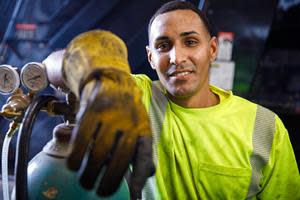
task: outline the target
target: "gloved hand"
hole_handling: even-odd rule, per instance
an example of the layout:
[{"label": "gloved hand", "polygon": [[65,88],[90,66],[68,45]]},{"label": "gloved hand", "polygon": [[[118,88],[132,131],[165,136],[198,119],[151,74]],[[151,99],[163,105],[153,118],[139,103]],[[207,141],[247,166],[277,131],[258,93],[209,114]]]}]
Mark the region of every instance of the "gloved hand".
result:
[{"label": "gloved hand", "polygon": [[[76,83],[77,87],[69,86],[75,94],[80,94],[80,102],[81,106],[77,116],[77,125],[72,134],[72,141],[73,147],[70,155],[67,160],[67,164],[70,169],[79,170],[80,181],[83,187],[89,189],[93,188],[99,174],[103,174],[100,182],[97,186],[97,193],[103,196],[109,195],[116,191],[124,175],[127,171],[131,163],[133,171],[130,177],[129,186],[132,198],[139,198],[146,179],[154,173],[154,165],[152,159],[152,140],[149,120],[145,108],[141,101],[141,92],[132,79],[129,73],[129,67],[127,64],[127,55],[123,58],[123,54],[118,46],[120,41],[116,41],[115,36],[111,39],[112,34],[105,32],[105,38],[109,41],[103,42],[103,32],[95,31],[86,33],[73,40],[66,50],[63,65],[64,72],[70,72],[74,66],[83,73],[77,75],[64,73],[66,84]],[[115,49],[105,48],[112,41]],[[113,59],[108,62],[110,55]],[[100,52],[106,50],[105,55]],[[117,56],[114,50],[119,51]],[[124,70],[124,66],[128,66]]]}]

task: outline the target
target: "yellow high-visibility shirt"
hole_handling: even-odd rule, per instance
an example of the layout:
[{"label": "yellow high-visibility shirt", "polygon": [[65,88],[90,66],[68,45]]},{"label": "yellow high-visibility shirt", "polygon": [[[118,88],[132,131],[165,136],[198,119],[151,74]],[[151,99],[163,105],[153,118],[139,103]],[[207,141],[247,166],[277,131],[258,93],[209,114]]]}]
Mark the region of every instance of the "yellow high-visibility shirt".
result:
[{"label": "yellow high-visibility shirt", "polygon": [[[274,130],[271,134],[270,144],[264,144],[264,140],[269,140],[262,133],[255,131],[256,118],[258,106],[250,101],[234,95],[229,91],[225,91],[213,86],[209,88],[220,97],[220,104],[206,108],[185,108],[176,104],[165,96],[165,91],[161,91],[162,96],[155,101],[153,97],[152,81],[146,75],[132,75],[136,82],[143,92],[143,101],[149,114],[154,103],[160,104],[160,98],[165,98],[165,104],[157,109],[156,117],[150,117],[152,123],[156,124],[158,131],[154,132],[154,161],[156,165],[155,177],[149,179],[143,192],[143,199],[178,199],[182,200],[187,199],[218,199],[222,200],[261,199],[300,199],[300,177],[294,153],[289,138],[288,133],[278,116],[274,114]],[[259,124],[264,126],[264,121]],[[253,180],[257,181],[257,187]],[[272,121],[272,119],[261,119],[266,120]]]}]

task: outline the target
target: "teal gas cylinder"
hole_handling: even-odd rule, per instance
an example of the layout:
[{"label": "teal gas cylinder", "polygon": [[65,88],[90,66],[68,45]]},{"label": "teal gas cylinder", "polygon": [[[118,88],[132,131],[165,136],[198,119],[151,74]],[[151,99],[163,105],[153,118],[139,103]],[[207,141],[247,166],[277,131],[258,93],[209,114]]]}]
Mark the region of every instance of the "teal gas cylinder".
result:
[{"label": "teal gas cylinder", "polygon": [[65,158],[68,151],[68,144],[73,126],[72,125],[60,124],[53,130],[53,139],[47,143],[43,150],[34,157],[30,162],[28,166],[28,190],[29,200],[77,200],[102,200],[126,200],[130,199],[129,190],[127,183],[124,179],[119,188],[113,195],[105,198],[97,196],[95,190],[88,191],[81,187],[75,172],[73,172],[67,169],[65,163]]}]

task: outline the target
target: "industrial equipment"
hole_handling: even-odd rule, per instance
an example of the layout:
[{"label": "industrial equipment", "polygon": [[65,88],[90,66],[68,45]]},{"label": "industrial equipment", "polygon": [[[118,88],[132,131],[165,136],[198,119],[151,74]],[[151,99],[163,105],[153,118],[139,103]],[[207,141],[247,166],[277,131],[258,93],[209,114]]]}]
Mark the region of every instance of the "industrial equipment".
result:
[{"label": "industrial equipment", "polygon": [[[2,172],[3,196],[5,200],[13,199],[24,200],[57,199],[130,199],[129,190],[127,183],[124,178],[119,188],[114,194],[110,196],[102,197],[96,194],[95,190],[87,190],[81,187],[78,178],[77,173],[69,170],[65,165],[65,159],[69,152],[69,142],[73,128],[76,126],[75,117],[77,110],[78,100],[70,91],[65,88],[65,99],[61,100],[53,95],[39,95],[38,93],[46,88],[50,82],[54,88],[61,91],[61,86],[53,79],[51,72],[47,73],[45,65],[52,65],[47,68],[58,71],[56,68],[61,68],[62,55],[59,60],[55,60],[55,62],[49,62],[49,58],[45,63],[31,62],[25,65],[22,69],[20,75],[14,67],[7,65],[0,65],[0,93],[12,95],[7,100],[6,104],[2,108],[0,115],[11,121],[10,128],[7,133],[5,139],[2,152]],[[64,119],[64,123],[57,125],[53,132],[53,138],[28,164],[28,157],[32,130],[34,126],[37,116],[40,111],[46,112],[50,115],[61,115]],[[19,128],[15,162],[15,186],[11,196],[8,185],[8,165],[7,158],[10,141],[14,134]],[[20,86],[20,79],[24,87],[28,89],[28,94],[24,94]],[[43,129],[39,134],[46,134]],[[102,180],[100,176],[98,181]]]}]

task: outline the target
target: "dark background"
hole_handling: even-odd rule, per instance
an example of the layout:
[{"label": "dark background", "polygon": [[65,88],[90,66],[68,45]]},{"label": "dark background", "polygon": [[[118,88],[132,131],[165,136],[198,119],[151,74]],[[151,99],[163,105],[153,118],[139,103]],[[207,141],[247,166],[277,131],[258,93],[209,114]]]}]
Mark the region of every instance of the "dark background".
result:
[{"label": "dark background", "polygon": [[[196,5],[207,13],[215,34],[221,31],[234,32],[233,55],[232,60],[236,63],[235,70],[233,92],[248,99],[259,103],[275,111],[284,122],[289,132],[299,166],[300,162],[300,41],[300,0],[253,0],[249,1],[239,0],[190,0]],[[63,48],[75,36],[85,31],[98,28],[110,30],[118,35],[126,42],[129,52],[129,60],[133,73],[146,73],[153,79],[158,78],[147,62],[145,47],[148,43],[147,32],[147,24],[151,16],[158,7],[168,1],[160,0],[71,0],[0,0],[0,64],[8,64],[21,68],[25,63],[33,61],[41,62],[51,51]],[[53,127],[61,121],[60,117],[55,118],[42,114],[35,126],[32,137],[31,148],[31,157],[37,153],[51,137]],[[8,125],[7,121],[0,117],[1,145]],[[16,138],[14,136],[10,156],[12,170],[13,166],[14,147]],[[0,95],[0,105],[4,104],[8,96]],[[52,89],[48,88],[47,93],[53,93]]]}]

